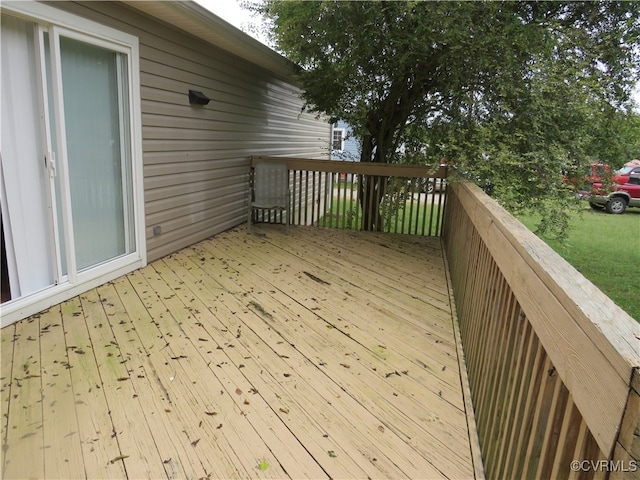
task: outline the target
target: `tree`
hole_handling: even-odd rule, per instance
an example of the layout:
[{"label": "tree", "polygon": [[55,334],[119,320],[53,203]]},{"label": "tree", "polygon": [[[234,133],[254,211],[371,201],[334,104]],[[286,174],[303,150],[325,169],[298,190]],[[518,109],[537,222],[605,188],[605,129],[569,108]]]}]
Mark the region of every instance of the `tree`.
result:
[{"label": "tree", "polygon": [[[563,192],[561,172],[566,165],[588,161],[587,150],[598,136],[609,145],[615,137],[602,137],[609,118],[623,119],[629,110],[631,89],[638,77],[640,2],[500,2],[488,1],[466,2],[433,1],[373,2],[264,0],[259,11],[273,22],[274,43],[289,58],[301,66],[300,75],[308,108],[348,122],[362,142],[361,162],[439,161],[443,158],[482,183],[493,185],[493,194],[509,207],[519,208],[550,198],[568,198]],[[379,227],[375,219],[369,223],[374,228]]]}]

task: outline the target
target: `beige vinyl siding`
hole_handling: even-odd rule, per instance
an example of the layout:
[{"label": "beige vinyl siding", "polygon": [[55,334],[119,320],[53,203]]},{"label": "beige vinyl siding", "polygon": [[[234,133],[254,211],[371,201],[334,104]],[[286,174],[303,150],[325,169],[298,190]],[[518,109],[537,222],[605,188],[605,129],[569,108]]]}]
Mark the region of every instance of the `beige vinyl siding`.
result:
[{"label": "beige vinyl siding", "polygon": [[[146,230],[148,260],[156,259],[246,221],[249,161],[251,155],[291,156],[313,158],[329,158],[331,126],[325,121],[315,118],[315,114],[302,113],[303,102],[300,98],[300,90],[292,83],[203,41],[118,2],[56,3],[52,5],[137,36],[140,40],[140,55]],[[211,99],[209,106],[195,107],[188,104],[188,89],[200,90]],[[161,235],[153,236],[153,226],[161,226]]]}]

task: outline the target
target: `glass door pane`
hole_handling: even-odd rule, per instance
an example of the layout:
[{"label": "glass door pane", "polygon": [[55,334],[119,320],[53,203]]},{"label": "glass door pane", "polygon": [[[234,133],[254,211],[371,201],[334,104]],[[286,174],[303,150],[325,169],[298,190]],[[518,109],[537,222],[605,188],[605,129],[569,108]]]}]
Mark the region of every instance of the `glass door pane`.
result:
[{"label": "glass door pane", "polygon": [[78,272],[122,255],[130,253],[135,250],[132,200],[131,155],[129,136],[128,83],[126,55],[78,40],[60,36],[60,52],[67,156],[73,232]]}]

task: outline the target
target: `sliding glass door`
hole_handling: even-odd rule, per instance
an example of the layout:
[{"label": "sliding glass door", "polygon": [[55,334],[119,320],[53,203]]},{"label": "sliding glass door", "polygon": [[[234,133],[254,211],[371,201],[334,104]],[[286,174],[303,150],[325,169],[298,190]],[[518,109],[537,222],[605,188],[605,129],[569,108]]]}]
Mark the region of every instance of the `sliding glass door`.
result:
[{"label": "sliding glass door", "polygon": [[11,293],[9,303],[57,286],[81,284],[121,269],[123,265],[144,263],[141,218],[141,168],[140,149],[136,148],[135,107],[132,91],[133,67],[131,46],[79,31],[8,15],[2,14],[2,154],[1,158],[3,249]]},{"label": "sliding glass door", "polygon": [[74,39],[58,35],[59,46],[66,153],[76,268],[81,271],[131,252],[135,246],[133,216],[130,210],[132,199],[130,132],[128,105],[127,65],[126,58],[122,53]]}]

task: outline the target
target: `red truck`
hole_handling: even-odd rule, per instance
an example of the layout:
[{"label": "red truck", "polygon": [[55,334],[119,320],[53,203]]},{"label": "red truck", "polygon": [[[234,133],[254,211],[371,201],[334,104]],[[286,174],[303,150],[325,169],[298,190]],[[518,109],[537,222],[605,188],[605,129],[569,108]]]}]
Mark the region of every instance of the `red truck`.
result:
[{"label": "red truck", "polygon": [[[594,209],[599,210],[606,209],[607,212],[614,214],[623,214],[627,207],[640,207],[640,173],[630,173],[630,174],[617,177],[615,183],[594,182],[589,200],[590,206]],[[617,182],[621,180],[625,182],[621,184]]]},{"label": "red truck", "polygon": [[640,160],[632,160],[619,170],[612,172],[609,165],[602,163],[595,163],[591,165],[591,170],[590,174],[585,176],[584,180],[589,183],[603,183],[611,182],[621,184],[627,183],[631,174],[640,174]]}]

